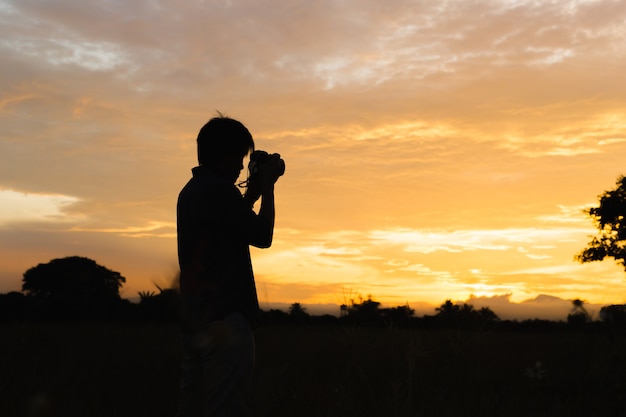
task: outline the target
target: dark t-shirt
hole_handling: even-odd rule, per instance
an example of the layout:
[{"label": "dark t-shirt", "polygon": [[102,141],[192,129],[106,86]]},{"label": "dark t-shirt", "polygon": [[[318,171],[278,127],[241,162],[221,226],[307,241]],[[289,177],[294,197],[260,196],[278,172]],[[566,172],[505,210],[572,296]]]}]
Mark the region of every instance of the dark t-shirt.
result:
[{"label": "dark t-shirt", "polygon": [[269,222],[256,214],[245,202],[241,194],[235,185],[214,175],[201,166],[193,169],[193,176],[179,194],[177,209],[178,253],[181,272],[181,292],[183,300],[182,323],[183,328],[191,330],[235,312],[241,312],[254,328],[258,323],[260,314],[249,249],[249,245],[265,247],[271,239],[272,227]]}]

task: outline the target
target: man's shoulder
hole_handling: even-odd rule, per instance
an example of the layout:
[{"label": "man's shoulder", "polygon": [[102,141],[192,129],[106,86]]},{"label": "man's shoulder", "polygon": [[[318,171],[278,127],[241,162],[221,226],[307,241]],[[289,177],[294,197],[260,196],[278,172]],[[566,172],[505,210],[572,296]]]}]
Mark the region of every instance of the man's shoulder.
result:
[{"label": "man's shoulder", "polygon": [[184,199],[191,199],[204,197],[214,199],[225,199],[232,198],[237,199],[241,198],[241,194],[235,185],[217,177],[212,175],[194,175],[185,185],[179,193],[179,200]]}]

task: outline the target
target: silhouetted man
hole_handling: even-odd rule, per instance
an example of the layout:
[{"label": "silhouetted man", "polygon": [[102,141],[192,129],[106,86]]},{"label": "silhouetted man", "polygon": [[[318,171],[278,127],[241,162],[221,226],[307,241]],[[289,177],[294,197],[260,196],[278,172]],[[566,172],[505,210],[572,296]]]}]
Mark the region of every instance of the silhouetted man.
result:
[{"label": "silhouetted man", "polygon": [[[181,399],[179,417],[216,416],[245,416],[248,386],[254,363],[255,348],[252,330],[258,323],[260,314],[248,245],[266,248],[272,243],[275,216],[274,199],[274,183],[284,171],[284,163],[277,154],[269,155],[261,151],[254,152],[254,141],[248,129],[241,122],[219,115],[203,126],[198,135],[197,144],[199,166],[192,169],[192,177],[179,194],[177,209],[178,252],[181,275],[180,282],[183,308],[181,316],[182,360]],[[243,159],[251,152],[250,176],[246,193],[242,196],[235,184],[243,167]],[[261,202],[258,214],[253,211],[253,204],[260,198]]]}]

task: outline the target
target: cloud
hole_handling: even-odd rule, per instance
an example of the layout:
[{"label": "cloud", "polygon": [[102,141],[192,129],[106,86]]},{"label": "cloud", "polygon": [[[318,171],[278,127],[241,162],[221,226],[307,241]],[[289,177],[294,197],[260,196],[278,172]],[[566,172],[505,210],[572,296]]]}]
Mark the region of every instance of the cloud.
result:
[{"label": "cloud", "polygon": [[66,212],[68,208],[80,201],[77,197],[63,195],[47,194],[29,193],[6,189],[0,189],[0,227],[9,224],[38,221],[43,222],[60,222],[73,220],[71,216]]},{"label": "cloud", "polygon": [[109,233],[116,234],[120,236],[136,238],[155,237],[172,238],[176,238],[176,225],[173,223],[164,223],[152,221],[144,226],[132,226],[121,228],[104,228],[96,229],[84,228],[79,226],[69,229],[74,232],[105,233]]},{"label": "cloud", "polygon": [[552,249],[550,245],[542,246],[540,242],[556,242],[570,239],[574,235],[580,234],[580,229],[553,228],[545,229],[527,228],[523,229],[504,229],[482,230],[445,230],[437,231],[401,229],[371,231],[371,240],[402,245],[405,252],[417,252],[427,254],[439,251],[455,252],[484,250],[491,251],[504,251],[516,248],[519,252],[525,245],[530,245],[534,250],[541,249]]},{"label": "cloud", "polygon": [[4,45],[7,49],[12,50],[28,57],[41,58],[55,66],[66,65],[75,65],[93,71],[108,71],[113,70],[123,63],[124,59],[120,54],[116,45],[104,42],[73,41],[65,39],[47,39],[35,40],[21,39],[23,40],[3,41]]}]

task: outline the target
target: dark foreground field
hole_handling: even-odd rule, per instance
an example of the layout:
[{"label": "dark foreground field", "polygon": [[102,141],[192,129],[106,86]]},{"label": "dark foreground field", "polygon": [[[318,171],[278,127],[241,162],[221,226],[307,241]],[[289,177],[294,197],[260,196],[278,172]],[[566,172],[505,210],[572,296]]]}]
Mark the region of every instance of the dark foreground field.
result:
[{"label": "dark foreground field", "polygon": [[[526,332],[371,329],[350,327],[268,326],[257,331],[257,369],[253,403],[259,417],[280,416],[314,417],[337,416],[626,416],[626,344],[623,336],[611,339],[607,334],[564,331],[534,333]],[[175,416],[177,404],[179,347],[176,327],[171,325],[139,324],[1,324],[0,329],[0,416],[129,417]]]}]

